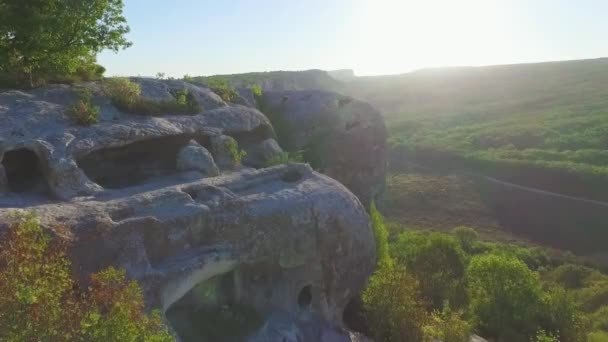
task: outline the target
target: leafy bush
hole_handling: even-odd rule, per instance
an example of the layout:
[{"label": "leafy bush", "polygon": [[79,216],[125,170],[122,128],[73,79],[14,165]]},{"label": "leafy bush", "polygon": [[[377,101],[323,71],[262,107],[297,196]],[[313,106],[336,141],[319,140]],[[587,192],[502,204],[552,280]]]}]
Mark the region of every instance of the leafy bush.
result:
[{"label": "leafy bush", "polygon": [[232,158],[237,164],[241,162],[243,158],[247,155],[246,151],[243,150],[239,148],[238,144],[235,139],[231,139],[227,141],[227,147],[230,154]]},{"label": "leafy bush", "polygon": [[462,313],[450,309],[446,302],[442,311],[436,311],[432,313],[429,320],[423,329],[425,341],[432,342],[439,340],[443,342],[469,342],[471,334],[472,328],[471,324],[462,318]]},{"label": "leafy bush", "polygon": [[415,278],[406,272],[404,267],[397,265],[389,265],[378,269],[369,280],[367,286],[362,295],[363,304],[367,321],[374,339],[378,341],[421,341],[423,337],[422,327],[425,325],[427,317],[425,306],[420,300],[418,289],[418,284]]},{"label": "leafy bush", "polygon": [[445,300],[449,301],[450,305],[454,307],[462,307],[466,303],[465,286],[466,257],[458,242],[451,235],[435,233],[424,234],[413,232],[405,232],[399,236],[394,246],[394,256],[399,262],[407,267],[420,282],[420,291],[435,309],[441,309]]},{"label": "leafy bush", "polygon": [[135,281],[126,281],[125,272],[110,268],[92,275],[90,287],[81,292],[70,274],[70,263],[66,255],[66,246],[60,242],[52,240],[41,228],[33,213],[19,218],[19,222],[9,227],[5,239],[0,242],[0,335],[0,340],[9,341],[173,341],[157,311],[149,315],[144,314],[144,304],[141,290]]},{"label": "leafy bush", "polygon": [[540,322],[546,332],[550,332],[552,336],[556,337],[558,341],[565,342],[584,342],[590,329],[590,322],[579,309],[579,305],[577,304],[573,295],[561,287],[554,287],[545,293],[542,303]]},{"label": "leafy bush", "polygon": [[138,84],[129,80],[128,78],[110,78],[103,81],[103,88],[107,96],[111,98],[114,105],[120,109],[127,109],[133,107],[140,98],[141,90]]},{"label": "leafy bush", "polygon": [[508,339],[517,336],[521,338],[530,337],[536,332],[539,311],[541,307],[541,294],[540,282],[536,274],[532,271],[521,261],[513,257],[489,254],[473,257],[467,270],[468,290],[470,300],[469,309],[483,336]]},{"label": "leafy bush", "polygon": [[464,226],[460,226],[453,229],[452,233],[460,243],[463,250],[469,253],[473,252],[473,247],[475,243],[476,243],[478,239],[478,235],[476,231],[472,228]]},{"label": "leafy bush", "polygon": [[93,105],[91,101],[92,99],[92,95],[90,90],[86,88],[80,92],[76,103],[71,106],[67,109],[65,114],[75,123],[81,125],[86,126],[94,124],[98,122],[99,111],[99,107]]},{"label": "leafy bush", "polygon": [[228,102],[232,102],[236,101],[239,97],[238,92],[230,84],[226,79],[219,77],[208,77],[205,83],[212,91],[221,97],[224,101]]},{"label": "leafy bush", "polygon": [[141,97],[141,90],[138,84],[129,80],[128,78],[111,78],[104,81],[104,92],[111,98],[114,105],[121,110],[134,114],[149,115],[178,114],[195,114],[200,112],[201,108],[194,95],[187,89],[176,90],[173,94],[175,100],[154,101]]}]

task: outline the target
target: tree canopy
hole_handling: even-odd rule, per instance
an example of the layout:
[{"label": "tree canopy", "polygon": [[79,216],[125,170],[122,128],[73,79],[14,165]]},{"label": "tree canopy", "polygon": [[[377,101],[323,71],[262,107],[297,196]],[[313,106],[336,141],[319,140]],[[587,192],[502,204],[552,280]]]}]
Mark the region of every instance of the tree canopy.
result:
[{"label": "tree canopy", "polygon": [[93,73],[101,71],[95,64],[95,55],[105,49],[116,51],[131,46],[125,35],[130,31],[123,14],[123,0],[0,0],[0,72],[10,76],[18,82],[29,82],[30,87],[39,82],[43,82],[46,78],[59,75],[70,75],[87,68],[94,69]]}]

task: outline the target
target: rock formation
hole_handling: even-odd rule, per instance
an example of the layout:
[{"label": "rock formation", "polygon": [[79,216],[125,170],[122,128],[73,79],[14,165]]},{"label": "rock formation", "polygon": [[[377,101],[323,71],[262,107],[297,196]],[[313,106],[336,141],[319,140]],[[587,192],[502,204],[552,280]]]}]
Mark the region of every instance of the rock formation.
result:
[{"label": "rock formation", "polygon": [[[93,91],[95,104],[100,107],[100,123],[87,127],[75,126],[64,115],[65,109],[76,99],[75,87],[59,85],[28,91],[0,91],[0,232],[12,218],[15,211],[34,209],[44,227],[60,238],[71,240],[71,261],[83,280],[90,273],[112,265],[122,267],[143,286],[147,306],[160,308],[174,332],[184,341],[209,339],[201,329],[201,313],[230,311],[238,317],[249,315],[243,331],[226,331],[236,340],[265,341],[354,341],[362,339],[342,329],[342,312],[349,299],[361,289],[375,264],[375,250],[367,213],[358,199],[341,184],[303,164],[291,164],[259,169],[266,161],[282,151],[274,139],[273,127],[264,115],[255,108],[225,103],[208,89],[177,81],[135,79],[142,87],[142,95],[152,99],[170,99],[173,89],[187,87],[204,109],[196,115],[167,115],[152,117],[121,113],[102,93],[98,83],[81,84]],[[247,153],[242,165],[233,156],[235,140]]]},{"label": "rock formation", "polygon": [[368,104],[349,97],[326,91],[290,91],[276,92],[268,91],[263,93],[262,109],[269,117],[273,123],[282,147],[290,151],[303,151],[307,161],[321,172],[339,181],[352,191],[366,206],[381,191],[384,185],[386,170],[386,129],[381,114]]}]

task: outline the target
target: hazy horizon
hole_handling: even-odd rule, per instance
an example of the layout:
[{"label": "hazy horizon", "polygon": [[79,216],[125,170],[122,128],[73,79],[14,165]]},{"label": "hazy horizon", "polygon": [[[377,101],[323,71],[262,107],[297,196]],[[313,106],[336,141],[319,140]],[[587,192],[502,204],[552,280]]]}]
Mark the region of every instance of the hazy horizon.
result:
[{"label": "hazy horizon", "polygon": [[608,55],[608,46],[601,44],[603,32],[608,32],[608,23],[600,15],[608,10],[608,2],[589,0],[576,2],[543,0],[532,3],[522,0],[508,1],[504,0],[420,1],[311,0],[303,4],[276,0],[219,2],[184,0],[177,5],[157,0],[125,0],[125,15],[131,27],[129,38],[135,45],[119,53],[103,52],[98,61],[108,69],[106,75],[152,75],[162,71],[168,76],[227,74],[264,71],[321,69],[326,70],[351,69],[359,76],[400,74],[428,68],[482,66],[600,58]]}]

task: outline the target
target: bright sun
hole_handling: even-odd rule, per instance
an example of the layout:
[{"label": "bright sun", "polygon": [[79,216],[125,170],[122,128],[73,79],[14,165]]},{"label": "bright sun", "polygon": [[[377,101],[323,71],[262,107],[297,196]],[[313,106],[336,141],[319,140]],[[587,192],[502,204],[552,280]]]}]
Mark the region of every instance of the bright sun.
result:
[{"label": "bright sun", "polygon": [[500,60],[500,55],[508,45],[504,28],[507,19],[504,10],[500,8],[492,0],[463,0],[457,1],[443,0],[416,1],[398,0],[383,0],[379,1],[361,1],[353,20],[359,32],[354,50],[360,56],[358,60],[359,66],[354,68],[362,74],[371,73],[375,74],[400,72],[423,67],[453,65],[473,65],[482,64],[489,60]]}]

